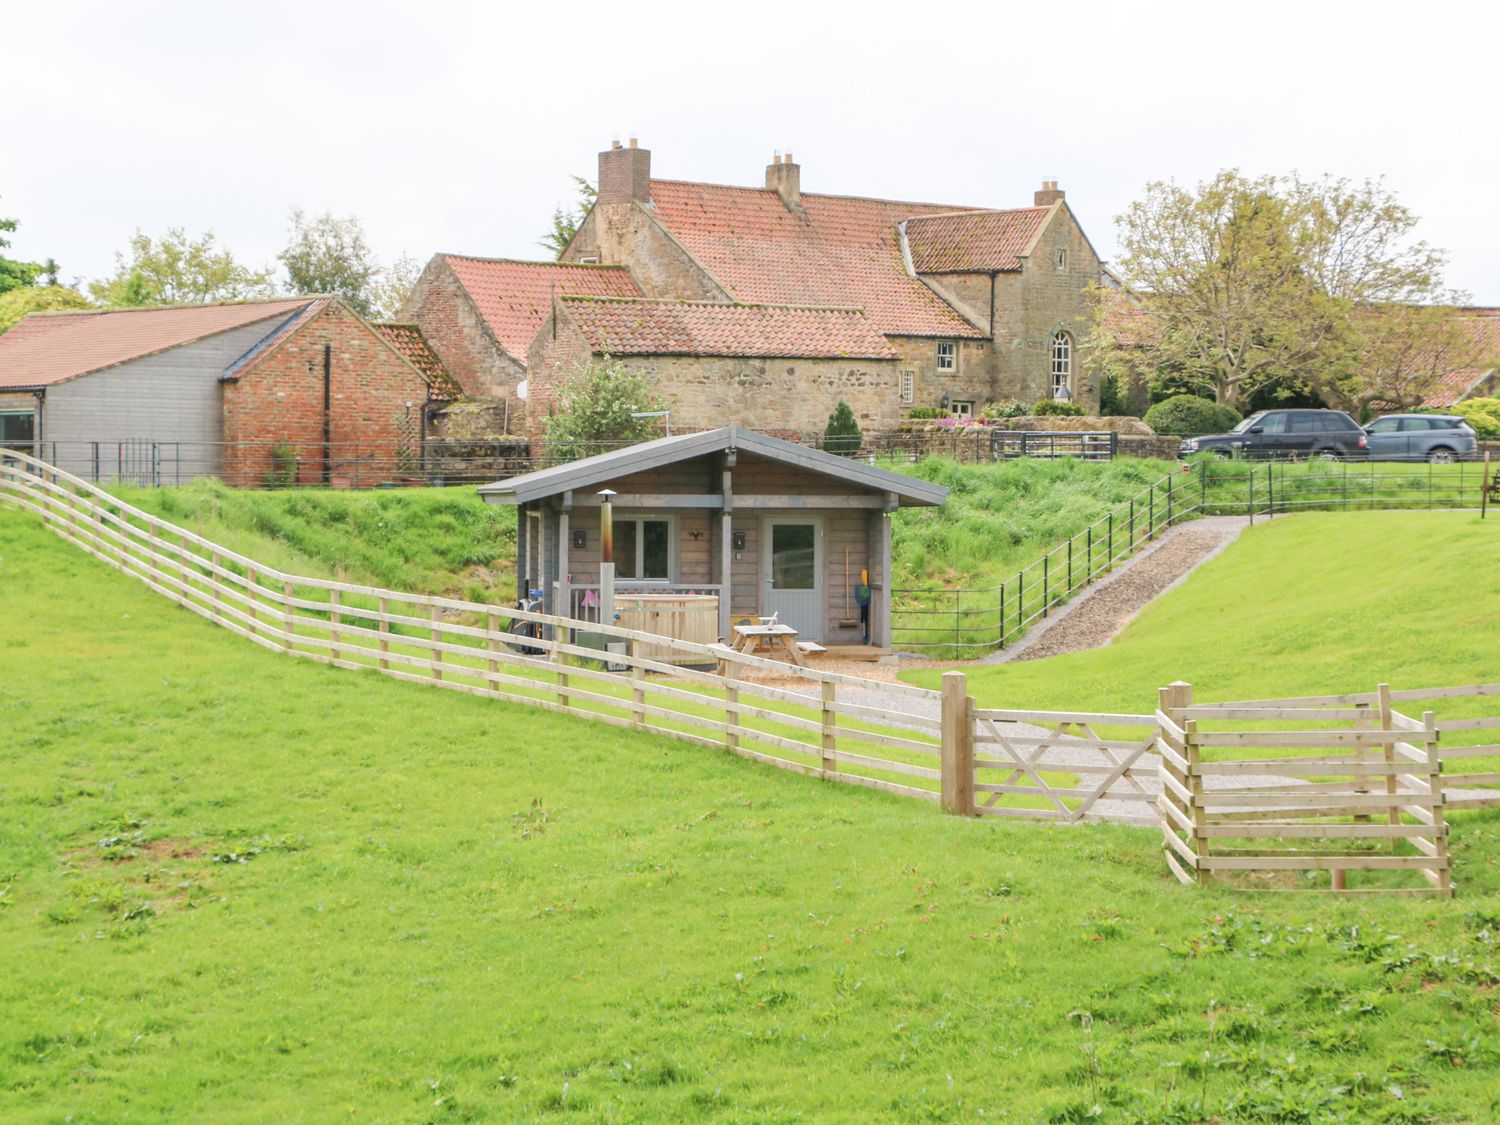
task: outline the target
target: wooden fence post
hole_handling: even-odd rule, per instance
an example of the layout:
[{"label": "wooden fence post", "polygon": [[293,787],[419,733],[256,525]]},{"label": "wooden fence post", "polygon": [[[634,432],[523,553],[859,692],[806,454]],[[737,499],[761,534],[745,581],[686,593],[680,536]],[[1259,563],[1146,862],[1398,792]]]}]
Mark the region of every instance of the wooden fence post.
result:
[{"label": "wooden fence post", "polygon": [[294,634],[292,601],[294,587],[291,581],[283,581],[283,615],[284,643],[285,649],[289,652],[294,651],[293,638]]},{"label": "wooden fence post", "polygon": [[723,666],[724,696],[725,747],[732,752],[740,747],[739,724],[739,712],[737,708],[739,701],[739,689],[738,685],[739,669],[733,661],[725,661]]},{"label": "wooden fence post", "polygon": [[[1161,769],[1187,795],[1185,799],[1164,780],[1162,800],[1171,803],[1171,807],[1181,814],[1181,819],[1163,823],[1164,830],[1175,834],[1179,829],[1189,837],[1187,843],[1193,857],[1192,877],[1202,883],[1206,876],[1197,862],[1207,854],[1206,838],[1201,834],[1205,819],[1202,776],[1198,771],[1201,760],[1195,737],[1197,722],[1187,719],[1186,713],[1192,702],[1192,685],[1178,681],[1159,689],[1159,708],[1167,720],[1181,732],[1181,769],[1163,758]],[[1168,740],[1167,749],[1174,749]]]},{"label": "wooden fence post", "polygon": [[836,710],[836,683],[832,681],[824,681],[821,685],[821,774],[825,779],[833,777],[837,773]]},{"label": "wooden fence post", "polygon": [[[1383,758],[1386,766],[1385,780],[1385,792],[1392,797],[1388,809],[1387,820],[1390,825],[1400,825],[1401,813],[1396,797],[1398,785],[1394,770],[1396,737],[1393,732],[1390,741],[1382,745]],[[1389,684],[1383,683],[1377,686],[1377,702],[1379,729],[1383,732],[1394,731],[1393,709]],[[1394,837],[1391,841],[1391,852],[1398,851],[1399,840]]]},{"label": "wooden fence post", "polygon": [[[431,622],[430,639],[434,644],[441,643],[442,635],[440,609],[435,605],[430,607],[430,618]],[[440,682],[444,679],[442,670],[443,656],[441,651],[434,647],[431,651],[431,670],[434,681]]]},{"label": "wooden fence post", "polygon": [[641,658],[640,654],[641,646],[636,637],[631,637],[627,643],[627,651],[630,662],[630,675],[632,687],[632,726],[638,730],[643,730],[645,726],[644,710],[645,700],[645,672],[638,662]]},{"label": "wooden fence post", "polygon": [[1426,773],[1432,804],[1432,845],[1436,864],[1434,884],[1444,897],[1451,897],[1453,891],[1451,877],[1451,864],[1444,806],[1445,798],[1442,780],[1442,763],[1439,748],[1439,739],[1434,712],[1427,710],[1422,715],[1424,747],[1426,759]]},{"label": "wooden fence post", "polygon": [[974,749],[972,699],[967,695],[967,674],[957,671],[943,673],[941,693],[941,805],[944,811],[957,815],[974,816]]},{"label": "wooden fence post", "polygon": [[257,596],[259,591],[258,582],[258,569],[251,565],[247,570],[247,591],[248,602],[247,611],[251,624],[251,632],[254,637],[259,635],[259,620],[257,612],[258,601]]},{"label": "wooden fence post", "polygon": [[561,646],[570,643],[571,630],[566,626],[556,626],[554,632],[553,660],[559,667],[557,674],[557,696],[559,705],[565,707],[571,706],[568,690],[569,677],[565,670],[568,663],[567,655],[563,652]]},{"label": "wooden fence post", "polygon": [[340,631],[341,619],[340,607],[341,603],[340,590],[334,589],[330,591],[330,645],[331,659],[336,662],[340,655],[341,629]]},{"label": "wooden fence post", "polygon": [[[500,644],[499,635],[501,631],[497,614],[492,611],[488,611],[486,620],[488,636],[487,647],[490,652],[498,654],[500,650]],[[499,663],[497,659],[491,658],[488,662],[488,670],[492,679],[488,682],[491,691],[499,692],[499,681],[495,678],[499,673]]]},{"label": "wooden fence post", "polygon": [[390,623],[387,618],[388,612],[388,598],[380,597],[378,604],[380,619],[378,625],[379,637],[379,649],[382,655],[378,662],[379,670],[388,671],[390,667],[390,661],[384,658],[389,652],[389,645]]}]

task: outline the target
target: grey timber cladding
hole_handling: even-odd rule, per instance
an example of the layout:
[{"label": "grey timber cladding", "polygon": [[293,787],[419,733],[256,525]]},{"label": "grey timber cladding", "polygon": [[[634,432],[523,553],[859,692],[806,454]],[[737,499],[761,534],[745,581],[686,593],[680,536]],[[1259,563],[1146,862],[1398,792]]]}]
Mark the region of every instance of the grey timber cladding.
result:
[{"label": "grey timber cladding", "polygon": [[115,463],[112,448],[121,441],[151,441],[177,443],[169,455],[183,478],[221,472],[223,429],[221,373],[286,319],[281,315],[47,387],[43,410],[42,441],[50,448],[56,442],[58,467],[88,478],[93,474],[93,442],[111,448],[101,451],[101,476],[110,477]]}]

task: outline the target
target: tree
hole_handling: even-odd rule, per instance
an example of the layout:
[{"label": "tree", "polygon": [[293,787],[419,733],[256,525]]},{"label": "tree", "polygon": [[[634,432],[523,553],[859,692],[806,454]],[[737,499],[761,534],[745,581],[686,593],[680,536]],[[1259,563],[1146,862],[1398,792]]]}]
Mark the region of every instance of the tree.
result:
[{"label": "tree", "polygon": [[597,198],[597,190],[592,182],[583,177],[575,175],[570,177],[577,192],[577,201],[573,207],[558,206],[554,211],[551,228],[537,244],[549,250],[559,259],[593,206]]},{"label": "tree", "polygon": [[824,448],[826,452],[850,456],[857,455],[862,444],[862,431],[848,403],[840,399],[829,418],[824,437]]},{"label": "tree", "polygon": [[[0,253],[0,295],[15,289],[34,285],[38,277],[47,273],[49,267],[52,272],[51,285],[56,283],[55,272],[57,268],[56,263],[49,260],[46,264],[24,262],[8,258]],[[0,218],[0,232],[13,233],[19,226],[19,220]],[[6,249],[11,245],[7,239],[0,237],[0,250]]]},{"label": "tree", "polygon": [[373,314],[379,319],[388,320],[398,319],[405,304],[421,275],[424,264],[409,256],[401,255],[389,266],[382,269],[371,291],[371,302]]},{"label": "tree", "polygon": [[286,271],[292,293],[338,296],[362,316],[372,316],[383,271],[367,241],[360,220],[353,216],[341,219],[327,211],[311,220],[298,208],[291,212],[292,231],[288,244],[278,257]]},{"label": "tree", "polygon": [[1378,409],[1404,410],[1419,406],[1436,387],[1442,376],[1452,371],[1479,366],[1483,360],[1473,336],[1464,332],[1456,310],[1450,307],[1401,304],[1353,309],[1349,318],[1346,355],[1341,362],[1332,362],[1309,383],[1327,405],[1347,412],[1361,420]]},{"label": "tree", "polygon": [[0,335],[7,331],[26,315],[32,312],[56,311],[93,308],[93,303],[82,294],[71,288],[53,285],[39,286],[33,285],[13,289],[0,295]]},{"label": "tree", "polygon": [[1441,286],[1442,253],[1410,238],[1417,220],[1378,180],[1356,184],[1335,178],[1249,177],[1230,169],[1192,191],[1162,181],[1148,184],[1145,197],[1117,219],[1123,254],[1114,269],[1150,324],[1150,331],[1124,339],[1101,301],[1091,342],[1095,361],[1107,373],[1122,377],[1133,363],[1145,368],[1154,383],[1211,392],[1219,403],[1241,408],[1256,391],[1277,385],[1308,388],[1337,399],[1366,367],[1360,356],[1375,343],[1365,313],[1392,303],[1427,304],[1448,299]]},{"label": "tree", "polygon": [[189,238],[182,227],[171,228],[157,241],[138,229],[130,241],[127,252],[116,252],[116,274],[89,284],[89,292],[99,303],[112,307],[132,307],[155,304],[195,304],[269,297],[276,294],[270,269],[253,269],[240,264],[229,250],[217,247],[212,230],[197,239]]},{"label": "tree", "polygon": [[558,405],[546,420],[546,438],[551,443],[564,443],[557,459],[566,461],[599,453],[615,446],[643,441],[657,436],[656,419],[631,417],[635,414],[666,410],[666,405],[647,377],[631,369],[621,362],[607,356],[582,366],[562,381],[558,389]]}]

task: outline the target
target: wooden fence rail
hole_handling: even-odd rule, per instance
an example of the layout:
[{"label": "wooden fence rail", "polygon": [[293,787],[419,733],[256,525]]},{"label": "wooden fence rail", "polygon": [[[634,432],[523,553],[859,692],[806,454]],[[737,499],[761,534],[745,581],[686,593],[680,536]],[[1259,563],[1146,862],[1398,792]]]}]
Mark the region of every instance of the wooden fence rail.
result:
[{"label": "wooden fence rail", "polygon": [[[977,709],[962,671],[945,672],[941,691],[869,680],[732,652],[728,647],[505,607],[285,573],[140,510],[88,483],[24,454],[0,450],[0,504],[37,515],[60,537],[192,612],[266,649],[339,667],[530,706],[718,749],[796,773],[930,801],[955,814],[1073,823],[1106,820],[1160,827],[1170,870],[1184,881],[1282,878],[1289,872],[1327,870],[1339,891],[1412,890],[1380,883],[1416,871],[1432,893],[1451,892],[1444,809],[1500,806],[1500,772],[1449,774],[1446,800],[1443,763],[1500,758],[1500,745],[1439,745],[1440,738],[1500,729],[1500,718],[1417,719],[1394,709],[1397,702],[1500,695],[1500,684],[1236,702],[1195,705],[1185,683],[1163,688],[1154,714]],[[1278,724],[1275,730],[1204,730],[1220,722]],[[1347,873],[1378,873],[1376,885],[1348,888]],[[1259,841],[1297,844],[1270,851]],[[758,682],[766,672],[788,687]]]}]

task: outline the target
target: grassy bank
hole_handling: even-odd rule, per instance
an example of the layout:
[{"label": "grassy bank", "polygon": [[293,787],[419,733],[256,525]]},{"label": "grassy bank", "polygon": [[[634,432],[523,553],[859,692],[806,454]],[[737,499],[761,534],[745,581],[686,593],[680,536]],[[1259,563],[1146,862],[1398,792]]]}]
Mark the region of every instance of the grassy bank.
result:
[{"label": "grassy bank", "polygon": [[115,493],[130,503],[257,560],[283,570],[414,592],[449,593],[472,601],[499,602],[514,601],[515,510],[483,503],[472,488],[450,488],[356,491],[260,491],[231,489],[214,480],[201,480],[182,487],[155,489],[116,488]]},{"label": "grassy bank", "polygon": [[[1314,896],[1241,897],[1168,883],[1153,832],[958,821],[917,802],[817,783],[715,753],[487,701],[299,663],[255,648],[174,607],[14,514],[0,511],[0,605],[13,623],[0,640],[0,712],[10,752],[0,791],[0,1119],[17,1122],[188,1119],[906,1121],[1490,1121],[1498,1114],[1494,936],[1500,917],[1500,816],[1458,818],[1453,838],[1464,896],[1456,902],[1336,901]],[[1065,676],[1054,679],[1051,703],[1075,694]],[[1425,619],[1434,627],[1463,608],[1451,602]]]}]

